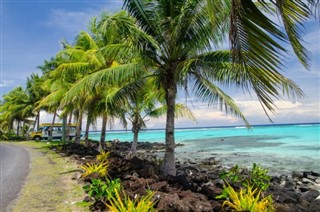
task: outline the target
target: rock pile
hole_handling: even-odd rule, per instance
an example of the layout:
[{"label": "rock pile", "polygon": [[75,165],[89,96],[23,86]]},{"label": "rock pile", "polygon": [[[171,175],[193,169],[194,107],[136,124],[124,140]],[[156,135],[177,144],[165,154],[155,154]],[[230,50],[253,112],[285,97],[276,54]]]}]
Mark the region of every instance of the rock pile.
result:
[{"label": "rock pile", "polygon": [[268,191],[269,194],[272,194],[274,200],[275,200],[278,211],[291,211],[320,211],[320,174],[313,172],[305,172],[299,173],[294,171],[291,176],[287,176],[283,175],[279,176],[274,176],[271,181],[271,185]]},{"label": "rock pile", "polygon": [[[161,159],[152,156],[151,152],[163,151],[165,145],[152,143],[142,143],[138,148],[143,150],[147,153],[127,160],[126,155],[130,148],[130,143],[126,142],[121,142],[107,147],[107,151],[111,151],[109,160],[110,164],[109,171],[110,178],[120,178],[126,193],[133,198],[136,195],[144,195],[147,189],[157,190],[156,196],[157,200],[156,209],[159,211],[173,211],[177,212],[196,211],[222,211],[222,206],[223,200],[216,200],[216,196],[221,194],[224,184],[223,180],[219,178],[220,173],[225,169],[219,164],[216,159],[212,157],[196,163],[191,161],[177,162],[177,175],[163,179],[160,174]],[[275,203],[277,211],[286,212],[298,211],[315,212],[320,211],[320,174],[315,172],[305,172],[301,173],[295,172],[290,176],[273,176],[271,180],[271,184],[266,193],[271,194]],[[86,163],[85,157],[89,162],[96,153],[97,146],[93,144],[86,148],[73,144],[69,144],[61,149],[66,151],[66,153],[79,161],[79,163]],[[103,211],[104,208],[101,202],[96,204],[92,209],[94,211]]]}]

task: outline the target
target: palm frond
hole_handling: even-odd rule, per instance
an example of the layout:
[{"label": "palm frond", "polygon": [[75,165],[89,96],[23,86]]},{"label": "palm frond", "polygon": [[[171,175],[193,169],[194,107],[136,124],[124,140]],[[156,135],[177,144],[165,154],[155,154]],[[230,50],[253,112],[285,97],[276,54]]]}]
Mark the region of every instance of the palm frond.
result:
[{"label": "palm frond", "polygon": [[285,29],[294,51],[301,63],[308,69],[310,65],[310,63],[307,51],[304,47],[301,42],[302,38],[301,34],[303,33],[302,27],[302,23],[306,21],[311,15],[311,12],[308,6],[302,1],[293,1],[277,0],[276,2],[277,8],[284,24]]},{"label": "palm frond", "polygon": [[267,110],[274,111],[274,99],[278,99],[280,95],[288,95],[286,96],[300,99],[303,95],[302,90],[292,81],[283,76],[278,72],[274,72],[270,70],[259,69],[255,69],[250,66],[243,68],[241,64],[231,64],[231,53],[228,51],[216,51],[214,52],[206,53],[199,56],[196,65],[198,73],[200,69],[201,75],[212,82],[214,81],[218,82],[222,85],[230,86],[235,85],[241,87],[247,92],[254,91],[262,105],[267,115],[268,115]]},{"label": "palm frond", "polygon": [[139,25],[144,27],[144,31],[151,35],[158,35],[158,31],[157,29],[156,22],[151,21],[153,16],[154,18],[154,12],[158,10],[154,10],[152,9],[156,6],[156,2],[140,0],[125,0],[124,3],[124,9],[126,9],[129,13],[131,15],[137,19]]},{"label": "palm frond", "polygon": [[[175,118],[186,118],[191,120],[195,123],[197,123],[196,119],[194,115],[190,109],[186,106],[183,104],[179,104],[179,103],[175,105]],[[166,114],[167,110],[167,106],[165,105],[163,105],[151,111],[147,114],[148,116],[157,118],[162,116]]]},{"label": "palm frond", "polygon": [[272,34],[277,40],[286,41],[286,36],[278,29],[279,27],[269,19],[250,1],[232,1],[229,39],[231,43],[231,49],[234,63],[239,63],[244,64],[243,68],[250,66],[255,69],[262,69],[275,71],[281,67],[282,63],[283,55],[286,51],[286,49],[272,38],[266,33]]},{"label": "palm frond", "polygon": [[208,105],[211,105],[216,104],[220,106],[220,110],[224,109],[226,113],[229,113],[234,114],[238,116],[245,122],[248,127],[250,125],[236,104],[231,97],[230,97],[226,94],[220,89],[211,82],[205,78],[203,78],[200,74],[193,72],[193,74],[195,77],[195,93],[198,97],[200,100],[208,102]]}]

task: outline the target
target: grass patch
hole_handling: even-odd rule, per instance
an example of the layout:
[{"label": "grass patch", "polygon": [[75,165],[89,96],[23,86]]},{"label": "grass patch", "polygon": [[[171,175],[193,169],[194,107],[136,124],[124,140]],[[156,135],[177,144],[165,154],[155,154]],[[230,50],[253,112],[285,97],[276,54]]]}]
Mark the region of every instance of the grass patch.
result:
[{"label": "grass patch", "polygon": [[25,184],[22,188],[19,196],[16,200],[13,206],[12,211],[57,211],[89,211],[88,207],[81,206],[76,202],[81,202],[84,196],[84,192],[81,185],[75,180],[70,179],[79,170],[78,166],[67,158],[61,156],[50,149],[49,146],[60,144],[59,142],[51,142],[48,144],[45,142],[37,142],[29,141],[27,142],[14,142],[13,144],[26,147],[30,153],[30,168],[29,175],[27,176]]}]

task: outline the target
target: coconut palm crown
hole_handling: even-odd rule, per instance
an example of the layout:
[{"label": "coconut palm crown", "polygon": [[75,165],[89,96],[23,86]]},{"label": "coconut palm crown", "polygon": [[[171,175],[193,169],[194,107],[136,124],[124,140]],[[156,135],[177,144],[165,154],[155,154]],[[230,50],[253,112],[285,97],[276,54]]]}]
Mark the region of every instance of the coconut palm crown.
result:
[{"label": "coconut palm crown", "polygon": [[[318,1],[308,1],[307,4],[301,1],[288,1],[284,0],[270,1],[210,0],[124,0],[124,7],[135,19],[140,29],[153,38],[155,42],[139,46],[144,59],[142,62],[148,67],[152,74],[157,80],[158,86],[164,88],[167,107],[166,136],[166,151],[162,170],[164,175],[176,175],[174,153],[175,149],[174,130],[175,105],[178,88],[191,87],[192,92],[201,100],[206,101],[210,105],[218,105],[228,113],[234,114],[242,118],[247,125],[249,124],[233,100],[218,87],[220,85],[237,86],[248,92],[255,93],[265,111],[274,111],[274,98],[278,98],[283,94],[293,97],[300,97],[304,94],[295,83],[283,76],[280,72],[284,67],[284,60],[287,55],[288,51],[282,44],[289,43],[300,61],[305,67],[309,67],[308,53],[301,43],[302,23],[312,16],[312,8],[318,8]],[[283,25],[283,30],[268,17],[279,14]],[[220,50],[219,47],[224,43],[227,36],[229,36],[230,50]]]}]

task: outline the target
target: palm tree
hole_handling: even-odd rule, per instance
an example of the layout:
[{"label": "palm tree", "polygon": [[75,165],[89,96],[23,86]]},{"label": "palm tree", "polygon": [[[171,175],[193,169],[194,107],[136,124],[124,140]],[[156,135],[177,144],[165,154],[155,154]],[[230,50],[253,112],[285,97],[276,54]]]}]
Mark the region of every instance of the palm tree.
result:
[{"label": "palm tree", "polygon": [[[81,32],[76,38],[74,46],[70,46],[60,53],[69,55],[72,59],[68,62],[64,63],[58,68],[61,73],[74,73],[78,75],[75,82],[69,87],[64,96],[62,100],[61,105],[65,106],[69,104],[73,104],[78,112],[78,121],[77,126],[80,126],[83,113],[87,110],[87,123],[85,136],[87,141],[89,126],[93,121],[95,117],[93,112],[95,107],[94,107],[101,98],[103,98],[102,93],[106,93],[102,90],[99,90],[99,92],[91,92],[92,88],[87,90],[84,89],[84,83],[87,82],[83,80],[87,76],[93,73],[110,65],[100,53],[98,53],[98,46],[96,42],[90,34],[86,32]],[[75,141],[77,142],[80,141],[80,128],[78,127],[77,129]],[[105,118],[103,118],[103,125],[105,129],[106,123]],[[105,133],[101,133],[101,137],[103,137]]]},{"label": "palm tree", "polygon": [[[31,74],[31,76],[27,78],[26,89],[27,94],[29,95],[30,99],[32,102],[33,106],[32,107],[32,111],[35,108],[41,99],[48,95],[42,87],[43,82],[43,78],[41,76],[40,78],[38,74]],[[40,113],[40,109],[36,109],[34,112],[36,113],[33,129],[39,129]]]},{"label": "palm tree", "polygon": [[[3,96],[3,100],[1,104],[0,105],[0,117],[2,128],[4,128],[8,129],[8,134],[12,130],[15,123],[16,123],[16,135],[19,136],[21,127],[25,125],[25,123],[31,122],[27,119],[34,117],[34,114],[32,113],[33,105],[32,99],[30,97],[23,89],[20,85],[5,95]],[[22,122],[22,126],[21,125]]]},{"label": "palm tree", "polygon": [[59,75],[56,70],[60,65],[62,63],[67,59],[62,55],[57,54],[56,56],[51,58],[50,61],[44,61],[44,65],[37,67],[43,71],[41,85],[41,89],[44,91],[45,95],[37,102],[37,106],[34,110],[36,111],[42,109],[46,110],[48,112],[53,114],[52,124],[49,130],[48,139],[50,142],[53,138],[53,134],[52,132],[61,100],[68,87],[69,84],[65,76]]},{"label": "palm tree", "polygon": [[[53,112],[54,116],[53,117],[52,128],[58,109],[62,110],[61,117],[63,119],[63,123],[66,124],[67,114],[74,112],[77,122],[75,142],[80,143],[81,130],[82,116],[84,111],[82,106],[86,98],[80,95],[72,97],[72,100],[66,103],[62,104],[61,103],[65,95],[75,82],[85,75],[90,69],[86,63],[81,57],[85,57],[81,54],[85,47],[81,46],[81,41],[82,35],[81,33],[77,36],[76,43],[72,46],[65,42],[63,42],[64,49],[59,52],[55,58],[51,59],[51,63],[46,63],[44,68],[50,69],[45,72],[45,83],[46,89],[50,92],[47,96],[40,101],[39,107],[46,107],[48,111]],[[65,133],[70,130],[65,130],[63,138],[64,137],[70,138]],[[51,134],[48,140],[52,139]],[[77,66],[73,65],[77,62]],[[66,129],[65,125],[63,128]]]},{"label": "palm tree", "polygon": [[[165,104],[164,93],[163,89],[158,91],[152,78],[151,78],[145,82],[145,86],[140,89],[135,95],[125,94],[124,98],[128,100],[125,109],[127,115],[127,119],[131,122],[132,126],[133,140],[130,153],[130,157],[136,156],[138,138],[140,130],[146,128],[146,123],[149,117],[158,118],[165,114],[167,108]],[[176,113],[176,117],[187,117],[195,122],[195,118],[192,113],[187,107],[182,104],[176,104],[175,107]]]},{"label": "palm tree", "polygon": [[128,114],[128,118],[132,125],[133,140],[131,148],[131,152],[132,156],[136,156],[138,137],[140,130],[146,128],[146,118],[154,114],[154,117],[158,117],[162,115],[161,113],[155,113],[157,101],[158,102],[162,100],[158,98],[157,93],[156,91],[155,93],[152,84],[149,84],[152,86],[142,88],[139,93],[135,95],[130,99],[129,100],[127,104],[126,113]]},{"label": "palm tree", "polygon": [[[224,111],[240,116],[248,124],[245,118],[233,100],[218,87],[218,85],[236,85],[247,91],[253,91],[257,96],[265,112],[274,110],[273,99],[281,96],[281,91],[289,96],[299,97],[303,94],[296,84],[283,76],[279,71],[284,64],[284,57],[287,51],[280,43],[289,41],[302,64],[308,67],[308,59],[306,51],[301,44],[301,23],[311,16],[311,9],[301,1],[294,0],[289,2],[280,0],[268,2],[258,1],[261,5],[257,5],[251,0],[244,1],[232,0],[223,1],[219,0],[152,0],[124,0],[124,7],[136,20],[139,27],[149,36],[153,38],[153,43],[138,44],[144,59],[144,65],[152,71],[152,76],[158,78],[158,85],[164,89],[167,108],[166,135],[166,149],[162,171],[164,175],[176,175],[174,129],[175,105],[178,88],[183,88],[189,85],[193,86],[193,91],[201,100],[206,101],[211,105],[218,103]],[[285,27],[285,32],[280,31],[278,26],[265,15],[262,10],[275,14],[280,14]],[[227,34],[231,44],[231,50],[218,50]],[[318,7],[318,1],[309,1],[310,3]]]},{"label": "palm tree", "polygon": [[87,120],[87,125],[99,116],[102,116],[102,126],[99,149],[103,149],[104,147],[105,138],[107,123],[108,122],[112,125],[114,118],[119,117],[124,120],[121,107],[113,107],[113,97],[121,88],[121,83],[127,82],[127,79],[117,80],[115,75],[110,78],[104,78],[104,83],[94,83],[102,73],[111,73],[113,69],[119,65],[119,63],[115,61],[124,62],[132,58],[131,53],[127,51],[127,59],[115,57],[116,53],[126,48],[122,48],[126,39],[126,33],[122,30],[126,30],[117,24],[122,23],[120,20],[130,21],[134,25],[133,19],[128,19],[129,16],[123,12],[120,12],[110,16],[108,14],[102,13],[99,19],[94,18],[90,27],[92,35],[86,32],[79,33],[76,43],[78,43],[79,48],[71,48],[66,50],[72,56],[78,58],[66,68],[82,73],[86,72],[66,93],[63,100],[63,104],[70,102],[74,97],[85,96],[86,104],[90,110],[87,111],[88,117],[92,120]]}]

